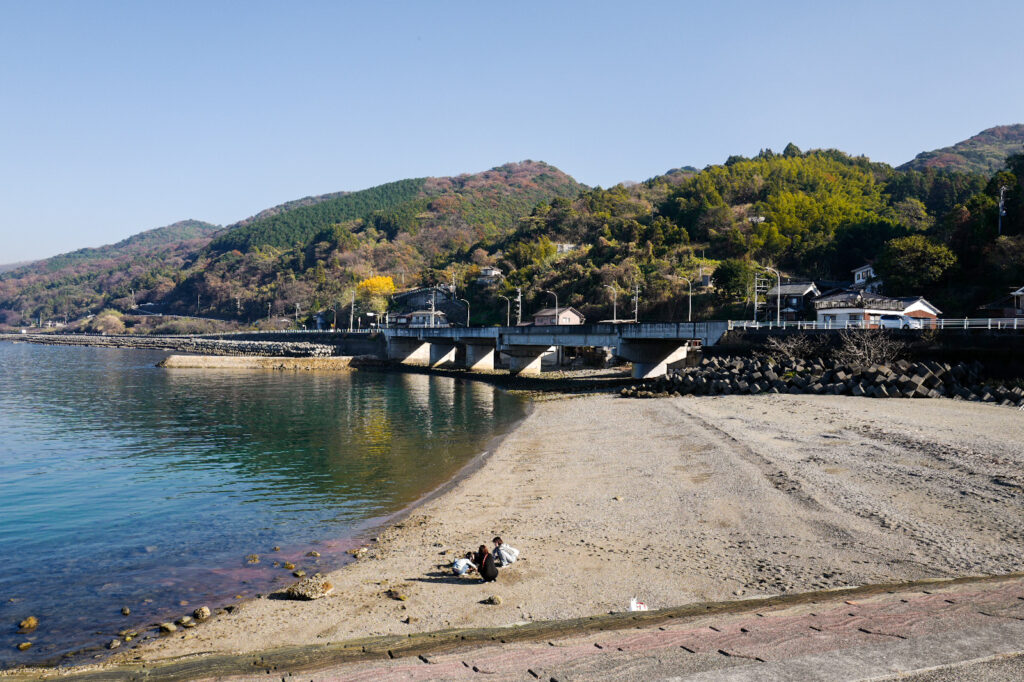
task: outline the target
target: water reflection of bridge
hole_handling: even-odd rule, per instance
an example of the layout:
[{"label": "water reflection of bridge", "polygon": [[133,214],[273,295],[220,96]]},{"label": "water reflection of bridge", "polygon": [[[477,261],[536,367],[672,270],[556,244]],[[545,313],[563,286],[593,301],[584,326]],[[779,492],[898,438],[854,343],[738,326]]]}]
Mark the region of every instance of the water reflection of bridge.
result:
[{"label": "water reflection of bridge", "polygon": [[692,348],[717,343],[728,328],[727,320],[688,323],[655,323],[459,328],[382,329],[389,358],[407,364],[435,367],[462,367],[473,370],[495,370],[500,356],[514,373],[539,374],[544,359],[555,355],[560,348],[575,347],[609,348],[614,355],[633,363],[633,375],[638,378],[660,376],[672,365],[682,363]]}]

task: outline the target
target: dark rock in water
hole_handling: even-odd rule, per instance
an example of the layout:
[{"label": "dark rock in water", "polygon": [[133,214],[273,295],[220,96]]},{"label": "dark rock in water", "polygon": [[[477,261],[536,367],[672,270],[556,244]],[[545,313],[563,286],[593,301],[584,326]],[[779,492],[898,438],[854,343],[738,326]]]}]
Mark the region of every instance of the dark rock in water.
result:
[{"label": "dark rock in water", "polygon": [[281,548],[278,546],[274,546],[272,549],[272,551],[277,552],[281,551]]},{"label": "dark rock in water", "polygon": [[177,627],[174,623],[168,622],[164,622],[159,625],[159,629],[161,634],[169,634],[173,633],[177,631]]},{"label": "dark rock in water", "polygon": [[129,607],[125,606],[121,608],[121,614],[126,616],[130,615],[131,611]]},{"label": "dark rock in water", "polygon": [[245,557],[248,564],[256,564],[260,562],[260,558],[258,554],[250,554]]},{"label": "dark rock in water", "polygon": [[321,557],[320,553],[314,550],[312,550],[305,555],[308,557]]},{"label": "dark rock in water", "polygon": [[26,641],[21,643],[17,645],[18,650],[20,651],[24,651],[28,649],[32,646],[31,642]]},{"label": "dark rock in water", "polygon": [[287,570],[293,570],[296,568],[294,564],[290,562],[284,562],[283,567]]},{"label": "dark rock in water", "polygon": [[293,575],[296,577],[302,578],[306,576],[306,572],[302,569],[298,569],[294,571],[293,570]]},{"label": "dark rock in water", "polygon": [[197,621],[202,622],[206,620],[210,617],[211,613],[210,609],[206,606],[202,606],[196,609],[195,609],[192,615]]},{"label": "dark rock in water", "polygon": [[113,639],[107,644],[107,648],[112,650],[117,648],[121,645],[121,641],[117,639]]},{"label": "dark rock in water", "polygon": [[319,573],[312,576],[304,578],[298,582],[279,593],[283,597],[288,599],[303,600],[313,600],[328,596],[334,591],[334,586],[323,578]]},{"label": "dark rock in water", "polygon": [[34,616],[30,616],[22,620],[19,624],[19,633],[26,633],[35,630],[38,625],[38,619]]}]

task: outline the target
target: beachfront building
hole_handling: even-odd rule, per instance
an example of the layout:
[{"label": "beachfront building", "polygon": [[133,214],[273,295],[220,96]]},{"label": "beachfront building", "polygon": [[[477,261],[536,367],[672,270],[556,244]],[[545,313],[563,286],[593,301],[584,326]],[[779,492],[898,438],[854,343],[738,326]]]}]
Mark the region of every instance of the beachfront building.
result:
[{"label": "beachfront building", "polygon": [[901,315],[921,320],[923,325],[928,326],[928,321],[936,319],[942,312],[923,297],[890,297],[869,292],[865,290],[845,289],[828,293],[817,298],[813,303],[817,321],[839,327],[854,326],[873,328],[879,327],[882,316]]},{"label": "beachfront building", "polygon": [[772,320],[776,319],[776,308],[781,305],[781,311],[778,317],[782,320],[789,321],[802,320],[814,314],[813,302],[821,293],[817,286],[812,282],[788,283],[774,286],[766,293],[765,300],[767,311],[767,319]]},{"label": "beachfront building", "polygon": [[572,307],[556,308],[545,308],[533,314],[533,322],[534,326],[566,325],[580,325],[584,323],[585,318],[579,311]]}]

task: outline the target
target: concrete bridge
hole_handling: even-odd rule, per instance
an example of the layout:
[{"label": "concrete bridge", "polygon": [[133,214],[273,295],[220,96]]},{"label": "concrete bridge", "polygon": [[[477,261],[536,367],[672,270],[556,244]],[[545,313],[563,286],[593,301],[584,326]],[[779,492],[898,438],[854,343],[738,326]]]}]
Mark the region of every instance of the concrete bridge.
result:
[{"label": "concrete bridge", "polygon": [[686,323],[647,323],[496,327],[389,329],[378,330],[385,338],[388,358],[404,363],[434,367],[462,367],[473,370],[495,370],[499,355],[504,357],[514,373],[539,375],[544,358],[557,356],[559,349],[569,347],[609,347],[615,355],[633,363],[633,377],[650,378],[664,375],[669,367],[683,363],[691,349],[717,343],[728,328],[727,320]]}]

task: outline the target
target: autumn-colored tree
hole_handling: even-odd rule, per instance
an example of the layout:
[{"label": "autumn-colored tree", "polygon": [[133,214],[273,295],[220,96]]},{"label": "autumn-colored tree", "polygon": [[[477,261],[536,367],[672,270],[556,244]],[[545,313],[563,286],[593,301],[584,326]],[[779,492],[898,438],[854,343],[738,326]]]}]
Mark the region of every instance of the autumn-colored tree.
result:
[{"label": "autumn-colored tree", "polygon": [[396,287],[391,276],[374,276],[361,281],[358,285],[357,290],[360,300],[370,309],[376,312],[384,312],[387,308],[387,298],[396,291]]}]

